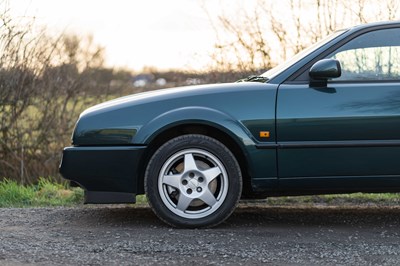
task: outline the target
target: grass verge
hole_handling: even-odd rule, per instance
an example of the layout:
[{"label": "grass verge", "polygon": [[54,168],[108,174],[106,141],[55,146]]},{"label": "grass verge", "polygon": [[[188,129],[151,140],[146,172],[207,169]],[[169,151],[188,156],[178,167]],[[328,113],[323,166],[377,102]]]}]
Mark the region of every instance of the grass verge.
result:
[{"label": "grass verge", "polygon": [[6,179],[0,182],[0,207],[30,207],[53,206],[72,206],[83,202],[83,190],[80,188],[71,188],[65,184],[60,184],[47,179],[41,178],[36,185],[23,186],[14,181]]},{"label": "grass verge", "polygon": [[295,205],[310,206],[360,206],[358,205],[367,206],[400,206],[400,193],[352,193],[350,194],[341,194],[323,195],[301,196],[270,197],[264,200],[258,201],[244,201],[244,206],[246,203],[257,204],[263,204],[269,206],[291,206]]},{"label": "grass verge", "polygon": [[[71,206],[78,205],[83,203],[84,191],[80,188],[70,187],[65,183],[60,184],[49,179],[41,178],[36,185],[23,186],[14,181],[6,179],[0,182],[0,208],[9,207],[34,207],[57,206]],[[252,204],[270,206],[292,206],[296,205],[311,206],[354,206],[361,205],[390,206],[400,206],[400,193],[354,193],[352,194],[322,195],[310,196],[284,197],[271,197],[264,200],[242,200],[241,205]],[[143,195],[136,196],[136,205],[147,205],[147,198]]]}]

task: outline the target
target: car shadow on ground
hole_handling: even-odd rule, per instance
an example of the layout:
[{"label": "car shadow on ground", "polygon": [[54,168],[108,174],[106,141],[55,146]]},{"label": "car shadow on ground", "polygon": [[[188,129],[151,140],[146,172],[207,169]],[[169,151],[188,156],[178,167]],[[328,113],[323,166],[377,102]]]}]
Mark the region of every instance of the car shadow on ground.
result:
[{"label": "car shadow on ground", "polygon": [[[251,226],[256,227],[266,227],[279,225],[298,226],[336,226],[340,225],[357,226],[391,226],[400,227],[400,207],[356,206],[340,207],[336,206],[322,207],[318,206],[314,207],[306,206],[282,206],[278,207],[262,206],[240,206],[234,212],[229,219],[216,228],[245,227]],[[94,206],[88,206],[81,209],[78,214],[80,218],[74,222],[87,224],[88,226],[93,225],[127,226],[132,225],[147,227],[169,227],[159,220],[149,207],[143,206],[138,207],[126,205],[122,206],[115,205],[102,207]]]}]

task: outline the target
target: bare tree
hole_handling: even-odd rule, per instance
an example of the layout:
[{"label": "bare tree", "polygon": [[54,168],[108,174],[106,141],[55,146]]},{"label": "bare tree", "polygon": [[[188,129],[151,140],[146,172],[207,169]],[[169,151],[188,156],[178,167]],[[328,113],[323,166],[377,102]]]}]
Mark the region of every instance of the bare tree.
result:
[{"label": "bare tree", "polygon": [[[222,70],[233,70],[245,72],[269,68],[284,60],[327,35],[337,30],[362,23],[386,20],[393,20],[399,17],[399,1],[393,0],[383,0],[378,2],[371,0],[359,0],[355,1],[339,0],[307,0],[303,1],[289,0],[278,1],[268,0],[259,0],[254,12],[241,10],[233,17],[222,15],[213,23],[214,28],[220,37],[215,51],[211,57],[214,61],[215,69]],[[224,34],[231,37],[228,40],[221,38]]]},{"label": "bare tree", "polygon": [[85,37],[74,35],[61,34],[57,37],[49,36],[44,29],[38,30],[34,25],[34,20],[29,20],[24,24],[15,21],[9,16],[9,12],[6,7],[0,15],[0,178],[12,178],[23,183],[34,182],[39,176],[57,176],[62,147],[67,146],[70,142],[70,135],[80,112],[88,106],[98,103],[107,99],[110,91],[110,84],[113,77],[113,70],[104,67],[104,48],[94,44],[92,36]]}]

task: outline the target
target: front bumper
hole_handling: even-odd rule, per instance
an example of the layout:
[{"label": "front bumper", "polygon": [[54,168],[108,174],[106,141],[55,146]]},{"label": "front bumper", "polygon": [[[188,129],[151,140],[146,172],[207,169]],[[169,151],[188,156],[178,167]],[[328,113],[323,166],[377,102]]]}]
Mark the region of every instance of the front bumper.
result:
[{"label": "front bumper", "polygon": [[135,202],[135,197],[138,190],[138,182],[140,170],[140,163],[146,146],[98,146],[94,147],[68,147],[63,150],[63,157],[60,166],[60,172],[64,178],[77,183],[85,189],[85,203],[131,203]]}]

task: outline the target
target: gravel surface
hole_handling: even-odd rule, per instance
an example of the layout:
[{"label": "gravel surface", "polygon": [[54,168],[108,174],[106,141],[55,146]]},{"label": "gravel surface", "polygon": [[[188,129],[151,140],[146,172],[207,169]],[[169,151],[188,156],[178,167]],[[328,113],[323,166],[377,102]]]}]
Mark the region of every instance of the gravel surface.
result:
[{"label": "gravel surface", "polygon": [[369,265],[400,265],[400,207],[394,207],[279,207],[268,207],[256,205],[242,204],[226,222],[216,228],[199,230],[177,229],[166,226],[158,220],[148,207],[116,206],[82,206],[71,208],[0,208],[0,265],[197,265]]}]

